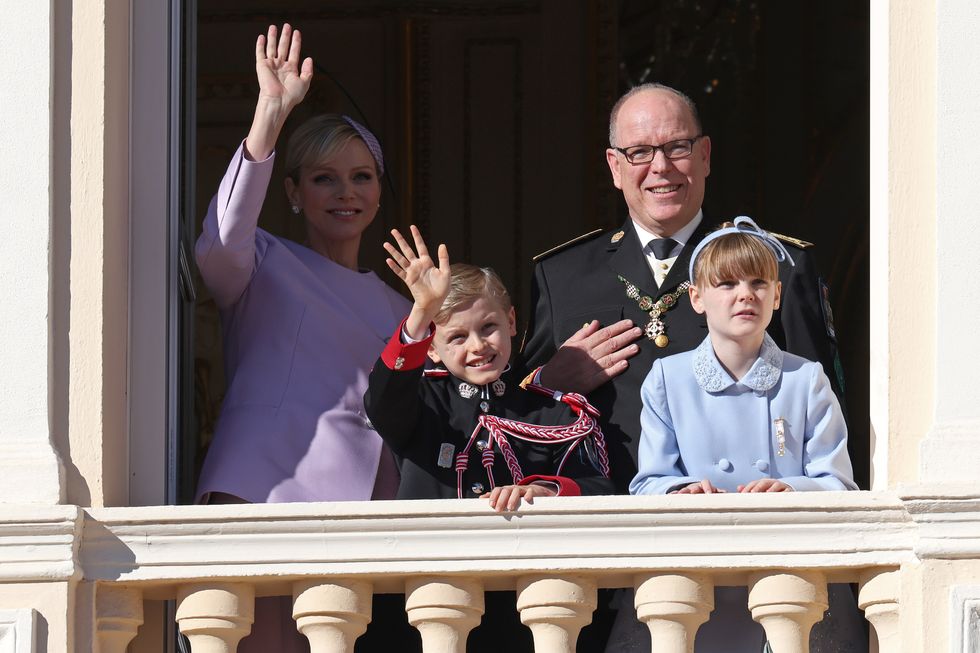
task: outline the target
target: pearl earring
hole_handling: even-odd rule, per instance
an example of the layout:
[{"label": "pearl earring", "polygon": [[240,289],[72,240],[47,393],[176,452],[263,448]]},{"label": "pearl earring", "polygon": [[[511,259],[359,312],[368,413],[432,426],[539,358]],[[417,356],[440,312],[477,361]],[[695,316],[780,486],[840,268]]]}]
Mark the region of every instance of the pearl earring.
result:
[{"label": "pearl earring", "polygon": [[299,214],[301,210],[299,206],[297,205],[293,205],[292,204],[291,209],[293,213],[298,215]]}]

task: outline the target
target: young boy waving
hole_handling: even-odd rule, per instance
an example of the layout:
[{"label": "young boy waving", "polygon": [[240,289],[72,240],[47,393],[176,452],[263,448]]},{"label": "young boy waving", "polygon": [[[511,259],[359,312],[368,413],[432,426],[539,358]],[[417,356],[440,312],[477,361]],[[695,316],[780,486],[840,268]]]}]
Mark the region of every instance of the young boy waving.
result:
[{"label": "young boy waving", "polygon": [[[529,502],[539,496],[613,493],[604,443],[594,410],[581,395],[556,393],[532,384],[525,389],[509,364],[512,352],[511,339],[516,333],[515,313],[507,291],[494,271],[465,264],[450,264],[446,247],[439,245],[436,264],[416,227],[411,227],[415,248],[395,229],[391,233],[397,246],[385,242],[389,266],[405,283],[415,300],[409,316],[398,328],[370,374],[365,406],[369,419],[397,456],[401,475],[398,498],[443,498],[486,497],[497,511],[518,509],[522,498]],[[441,367],[422,372],[426,357]]]}]

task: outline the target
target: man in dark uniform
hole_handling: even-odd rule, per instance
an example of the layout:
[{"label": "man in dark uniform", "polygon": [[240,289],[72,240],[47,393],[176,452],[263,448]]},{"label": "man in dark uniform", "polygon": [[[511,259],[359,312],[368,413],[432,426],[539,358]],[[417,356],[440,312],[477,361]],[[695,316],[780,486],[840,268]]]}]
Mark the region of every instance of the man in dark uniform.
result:
[{"label": "man in dark uniform", "polygon": [[[618,492],[626,493],[637,468],[637,448],[640,437],[641,386],[655,359],[695,348],[707,335],[706,319],[692,310],[686,290],[690,254],[705,234],[719,225],[703,217],[701,207],[710,166],[711,141],[702,131],[694,103],[678,91],[652,83],[630,90],[611,110],[610,147],[606,152],[614,185],[623,192],[630,214],[622,228],[604,233],[594,232],[537,257],[532,288],[533,310],[523,352],[531,368],[542,366],[538,380],[547,387],[586,393],[602,414],[602,426],[607,440],[613,480]],[[774,316],[768,332],[782,349],[822,363],[838,397],[842,396],[836,364],[836,347],[825,288],[807,251],[810,244],[782,236],[796,265],[780,264],[780,279],[783,285],[782,306]]]}]

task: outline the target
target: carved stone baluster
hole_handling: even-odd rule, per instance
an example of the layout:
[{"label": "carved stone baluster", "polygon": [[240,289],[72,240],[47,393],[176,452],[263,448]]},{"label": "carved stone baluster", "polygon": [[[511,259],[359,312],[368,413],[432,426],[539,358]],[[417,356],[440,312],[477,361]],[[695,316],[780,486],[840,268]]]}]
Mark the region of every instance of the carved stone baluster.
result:
[{"label": "carved stone baluster", "polygon": [[808,653],[810,632],[814,624],[821,619],[828,606],[826,582],[823,574],[816,572],[762,572],[750,577],[748,603],[754,620],[760,623],[764,628],[773,650],[779,653]]},{"label": "carved stone baluster", "polygon": [[710,577],[703,574],[655,574],[635,577],[635,605],[638,619],[648,625],[655,651],[667,653],[692,653],[697,629],[707,620],[714,607],[714,586]]},{"label": "carved stone baluster", "polygon": [[293,617],[296,621],[298,630],[310,641],[311,653],[349,653],[353,651],[356,639],[365,632],[372,615],[372,585],[367,582],[351,580],[329,582],[319,581],[299,581],[293,585]]},{"label": "carved stone baluster", "polygon": [[859,607],[864,611],[866,619],[872,624],[877,635],[880,653],[898,653],[901,649],[899,612],[901,587],[899,570],[885,570],[877,569],[865,573],[861,579],[859,594]]},{"label": "carved stone baluster", "polygon": [[517,607],[521,614],[521,622],[531,628],[536,651],[540,653],[574,653],[577,640],[581,628],[591,622],[592,614],[596,607],[596,584],[593,579],[578,577],[550,577],[535,576],[521,578],[518,583]]},{"label": "carved stone baluster", "polygon": [[240,640],[250,632],[254,617],[254,588],[250,585],[239,583],[201,583],[179,587],[177,595],[176,619],[180,630],[190,641],[193,653],[235,653]]},{"label": "carved stone baluster", "polygon": [[470,631],[479,624],[484,610],[483,588],[481,582],[459,578],[420,578],[411,580],[406,585],[406,607],[409,623],[418,629],[421,635],[424,653],[465,653],[467,637]]},{"label": "carved stone baluster", "polygon": [[143,604],[142,595],[139,590],[109,585],[102,585],[97,588],[96,611],[96,635],[98,643],[98,653],[125,653],[129,643],[136,635],[139,627],[143,622]]}]

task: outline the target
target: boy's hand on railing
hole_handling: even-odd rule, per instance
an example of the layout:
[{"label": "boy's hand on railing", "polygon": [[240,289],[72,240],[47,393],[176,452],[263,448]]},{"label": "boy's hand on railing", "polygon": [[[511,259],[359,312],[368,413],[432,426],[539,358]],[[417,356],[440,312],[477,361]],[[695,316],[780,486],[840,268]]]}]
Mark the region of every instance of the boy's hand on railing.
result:
[{"label": "boy's hand on railing", "polygon": [[557,496],[557,491],[548,484],[532,483],[528,485],[511,485],[495,487],[491,492],[485,493],[479,498],[488,498],[490,507],[497,512],[510,511],[516,511],[520,506],[522,497],[529,504],[533,504],[534,497],[550,497]]}]

